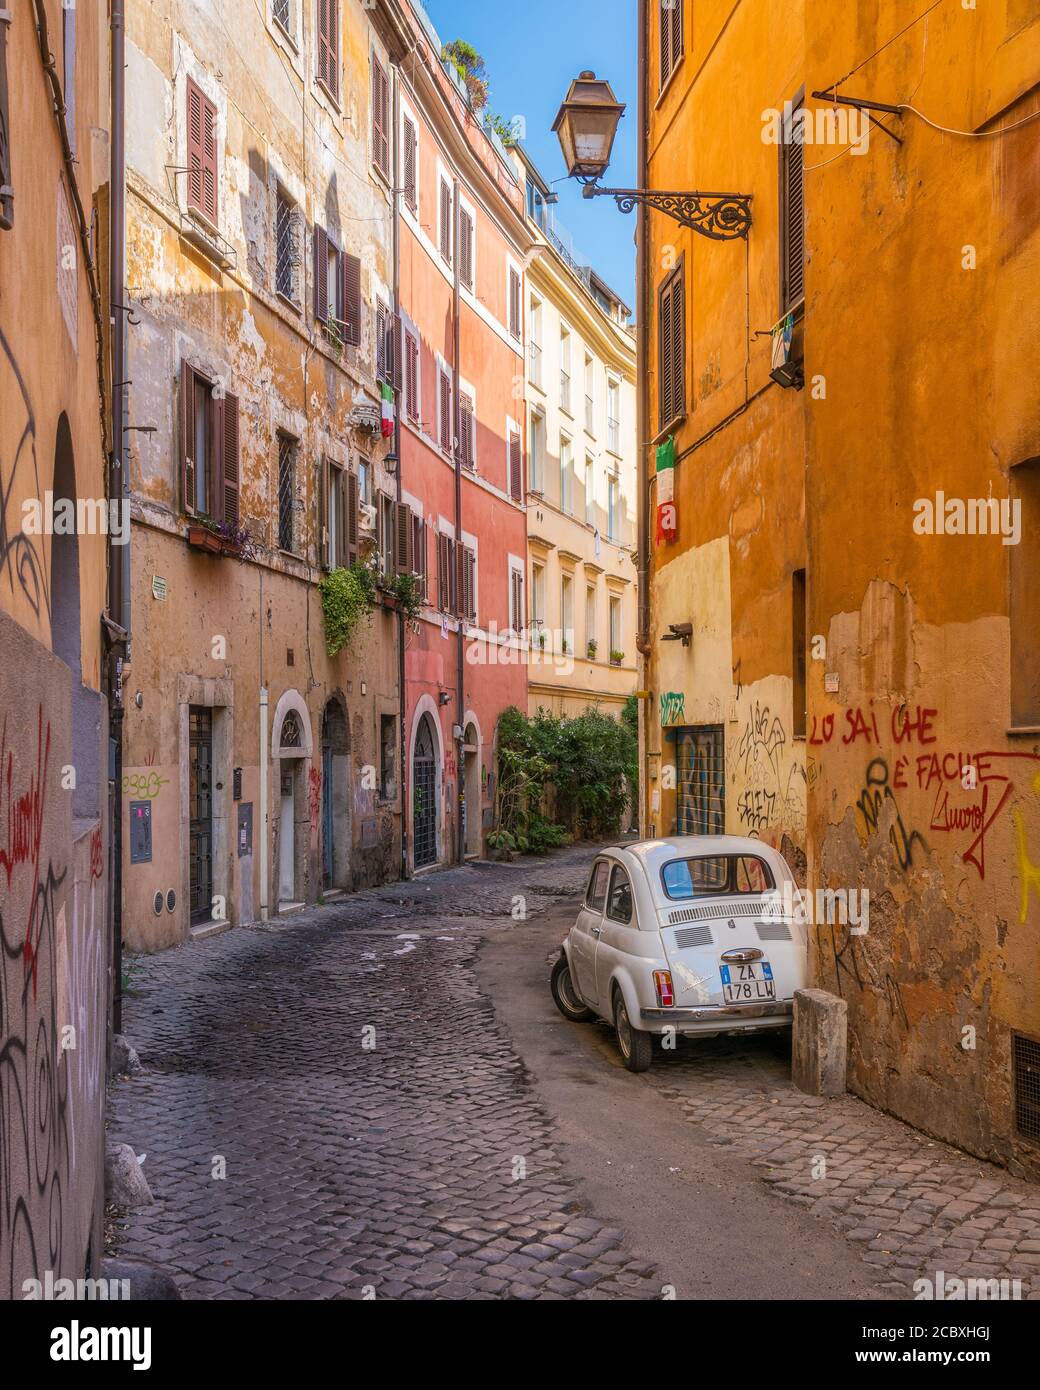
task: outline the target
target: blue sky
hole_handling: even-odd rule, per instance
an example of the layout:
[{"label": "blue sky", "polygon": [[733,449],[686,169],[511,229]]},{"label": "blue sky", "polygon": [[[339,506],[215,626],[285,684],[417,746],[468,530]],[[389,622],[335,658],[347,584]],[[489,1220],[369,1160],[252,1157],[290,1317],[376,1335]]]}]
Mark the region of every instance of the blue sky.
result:
[{"label": "blue sky", "polygon": [[[425,0],[426,8],[443,42],[463,37],[485,58],[491,89],[490,108],[508,118],[521,114],[526,120],[526,149],[549,181],[564,175],[562,156],[551,125],[571,79],[586,67],[609,79],[619,100],[629,105],[620,125],[606,182],[614,186],[634,186],[636,157],[636,20],[634,0],[515,0],[509,5],[497,0]],[[555,185],[560,197],[555,216],[570,234],[579,253],[634,308],[635,214],[620,214],[611,199],[582,200],[580,186],[567,180]]]}]

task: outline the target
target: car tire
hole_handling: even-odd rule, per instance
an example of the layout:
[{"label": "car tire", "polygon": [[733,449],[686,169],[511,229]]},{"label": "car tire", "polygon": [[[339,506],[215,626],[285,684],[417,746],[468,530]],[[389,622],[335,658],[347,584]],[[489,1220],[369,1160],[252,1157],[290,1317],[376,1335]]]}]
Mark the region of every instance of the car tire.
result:
[{"label": "car tire", "polygon": [[634,1073],[645,1072],[652,1064],[652,1034],[633,1028],[630,1021],[622,991],[616,990],[614,1002],[614,1024],[618,1047],[626,1067]]},{"label": "car tire", "polygon": [[571,978],[569,963],[565,954],[561,952],[560,956],[553,966],[550,983],[553,1000],[561,1014],[570,1022],[591,1022],[597,1015],[581,1002]]}]

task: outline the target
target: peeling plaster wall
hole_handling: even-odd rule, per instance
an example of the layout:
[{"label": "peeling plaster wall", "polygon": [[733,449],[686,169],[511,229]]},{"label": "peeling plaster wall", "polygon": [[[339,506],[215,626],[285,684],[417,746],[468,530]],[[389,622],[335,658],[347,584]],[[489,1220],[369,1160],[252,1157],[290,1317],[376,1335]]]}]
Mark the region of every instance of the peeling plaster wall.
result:
[{"label": "peeling plaster wall", "polygon": [[[322,714],[330,697],[338,697],[349,729],[349,756],[338,754],[333,792],[338,837],[349,823],[349,869],[337,849],[334,886],[355,890],[398,876],[400,861],[400,791],[379,797],[380,715],[398,712],[397,620],[378,609],[352,649],[327,657],[320,598],[322,460],[367,473],[372,500],[395,487],[383,460],[387,442],[358,424],[358,407],[378,416],[379,390],[375,375],[375,307],[392,282],[389,187],[372,167],[369,140],[370,50],[383,51],[370,8],[355,0],[343,5],[343,63],[339,106],[315,82],[313,6],[294,7],[296,47],[248,0],[219,4],[172,0],[163,6],[131,5],[128,26],[128,291],[138,323],[130,330],[130,419],[156,431],[131,434],[134,501],[134,640],[123,798],[152,803],[152,862],[132,865],[127,840],[125,934],[131,949],[155,951],[183,939],[189,930],[189,858],[187,706],[212,702],[214,709],[214,889],[233,923],[278,905],[279,763],[267,741],[269,824],[260,825],[260,688],[267,686],[271,716],[284,693],[298,691],[309,718],[313,747],[295,766],[295,899],[311,902],[322,894]],[[239,399],[241,521],[262,549],[254,562],[200,553],[186,545],[180,481],[180,372],[184,360]],[[219,226],[229,264],[185,235],[185,89],[190,74],[218,110]],[[360,346],[331,344],[313,314],[313,227],[317,222],[343,251],[360,257],[363,311]],[[274,194],[279,183],[298,205],[293,303],[275,292]],[[278,432],[297,439],[293,554],[278,549]],[[240,855],[231,779],[241,769],[241,803],[253,806],[252,852]],[[260,839],[268,835],[269,882],[260,883]]]}]

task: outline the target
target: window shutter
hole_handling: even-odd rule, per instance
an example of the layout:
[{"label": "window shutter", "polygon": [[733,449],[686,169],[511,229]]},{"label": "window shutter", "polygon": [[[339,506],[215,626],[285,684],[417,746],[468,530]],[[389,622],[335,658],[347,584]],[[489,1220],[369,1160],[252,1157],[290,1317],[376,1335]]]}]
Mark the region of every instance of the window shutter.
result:
[{"label": "window shutter", "polygon": [[451,381],[447,374],[441,370],[440,375],[440,441],[442,450],[450,455],[452,451],[453,435],[451,413]]},{"label": "window shutter", "polygon": [[181,374],[181,412],[182,418],[181,441],[181,489],[183,510],[189,516],[195,516],[195,463],[194,459],[195,373],[187,361],[182,361]]},{"label": "window shutter", "polygon": [[475,463],[474,448],[474,431],[473,404],[469,397],[462,395],[460,401],[459,427],[460,431],[460,456],[462,464],[469,468],[473,468]]},{"label": "window shutter", "polygon": [[202,103],[202,161],[201,165],[202,197],[199,210],[215,228],[218,223],[218,176],[217,153],[217,112],[215,106],[206,97],[199,93]]},{"label": "window shutter", "polygon": [[523,494],[522,459],[522,443],[519,431],[510,431],[509,450],[509,482],[510,496],[516,501],[520,501]]},{"label": "window shutter", "polygon": [[384,175],[389,176],[389,83],[386,71],[380,62],[373,56],[372,63],[372,136],[373,160],[376,166]]},{"label": "window shutter", "polygon": [[791,137],[792,131],[785,125],[785,139],[781,146],[782,204],[781,236],[782,310],[786,312],[798,305],[804,296],[804,145]]},{"label": "window shutter", "polygon": [[356,346],[361,343],[361,319],[362,315],[361,294],[361,258],[348,254],[342,254],[339,259],[342,270],[342,316],[345,321],[344,337],[348,344]]},{"label": "window shutter", "polygon": [[417,422],[420,417],[418,394],[418,345],[414,336],[406,333],[405,337],[406,349],[406,387],[407,407],[409,418]]},{"label": "window shutter", "polygon": [[316,320],[322,323],[326,323],[328,312],[328,238],[326,232],[316,224],[314,228],[313,245],[314,269],[314,312]]},{"label": "window shutter", "polygon": [[330,511],[336,504],[336,500],[331,494],[332,480],[337,478],[337,471],[332,468],[327,459],[323,456],[319,462],[318,517],[320,564],[323,569],[328,570],[335,566],[336,557],[331,553],[330,534]]},{"label": "window shutter", "polygon": [[459,249],[460,271],[460,279],[469,289],[473,289],[473,221],[467,212],[460,212],[459,227],[460,245]]},{"label": "window shutter", "polygon": [[511,268],[509,272],[509,327],[511,335],[516,338],[521,338],[521,282],[519,274]]},{"label": "window shutter", "polygon": [[204,157],[203,126],[204,122],[203,111],[204,96],[190,76],[186,83],[187,125],[187,201],[189,207],[201,211],[203,202],[203,171]]},{"label": "window shutter", "polygon": [[442,180],[440,186],[440,247],[442,258],[450,264],[452,251],[452,198],[451,191],[447,183]]},{"label": "window shutter", "polygon": [[674,273],[671,320],[672,334],[672,396],[673,418],[683,413],[685,402],[685,299],[684,262],[680,262]]},{"label": "window shutter", "polygon": [[684,263],[680,262],[658,291],[658,360],[659,424],[663,428],[683,412],[685,403],[685,296]]},{"label": "window shutter", "polygon": [[413,515],[412,520],[413,570],[420,578],[423,597],[427,597],[427,550],[426,527],[425,521],[421,517]]},{"label": "window shutter", "polygon": [[437,569],[438,591],[438,608],[442,611],[447,611],[449,595],[448,590],[448,567],[446,543],[448,538],[443,534],[437,533]]},{"label": "window shutter", "polygon": [[317,53],[318,77],[334,97],[338,96],[338,25],[337,14],[339,0],[317,0]]},{"label": "window shutter", "polygon": [[404,120],[404,184],[406,203],[413,214],[417,213],[417,167],[418,145],[415,125],[407,116]]},{"label": "window shutter", "polygon": [[7,61],[8,23],[0,21],[0,230],[9,230],[14,226],[14,197]]},{"label": "window shutter", "polygon": [[403,502],[395,502],[395,568],[397,573],[411,574],[414,570],[414,556],[413,515],[408,505]]},{"label": "window shutter", "polygon": [[346,542],[347,564],[350,565],[356,561],[358,552],[359,512],[360,497],[359,492],[359,482],[357,474],[352,472],[345,475],[346,495]]},{"label": "window shutter", "polygon": [[223,484],[221,501],[222,509],[222,518],[229,526],[238,527],[240,510],[240,459],[239,404],[237,396],[226,392],[223,398],[221,410],[221,469]]}]

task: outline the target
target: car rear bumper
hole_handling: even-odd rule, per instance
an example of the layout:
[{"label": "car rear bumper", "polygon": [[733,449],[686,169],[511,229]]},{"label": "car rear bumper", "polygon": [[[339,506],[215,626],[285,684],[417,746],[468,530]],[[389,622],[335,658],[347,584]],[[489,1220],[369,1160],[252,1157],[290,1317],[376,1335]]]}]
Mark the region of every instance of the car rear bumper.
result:
[{"label": "car rear bumper", "polygon": [[793,1013],[793,1000],[751,1004],[706,1005],[696,1008],[643,1008],[640,1012],[641,1021],[654,1031],[669,1026],[682,1030],[687,1026],[698,1032],[714,1029],[725,1031],[745,1025],[750,1026],[781,1026],[791,1020]]}]

